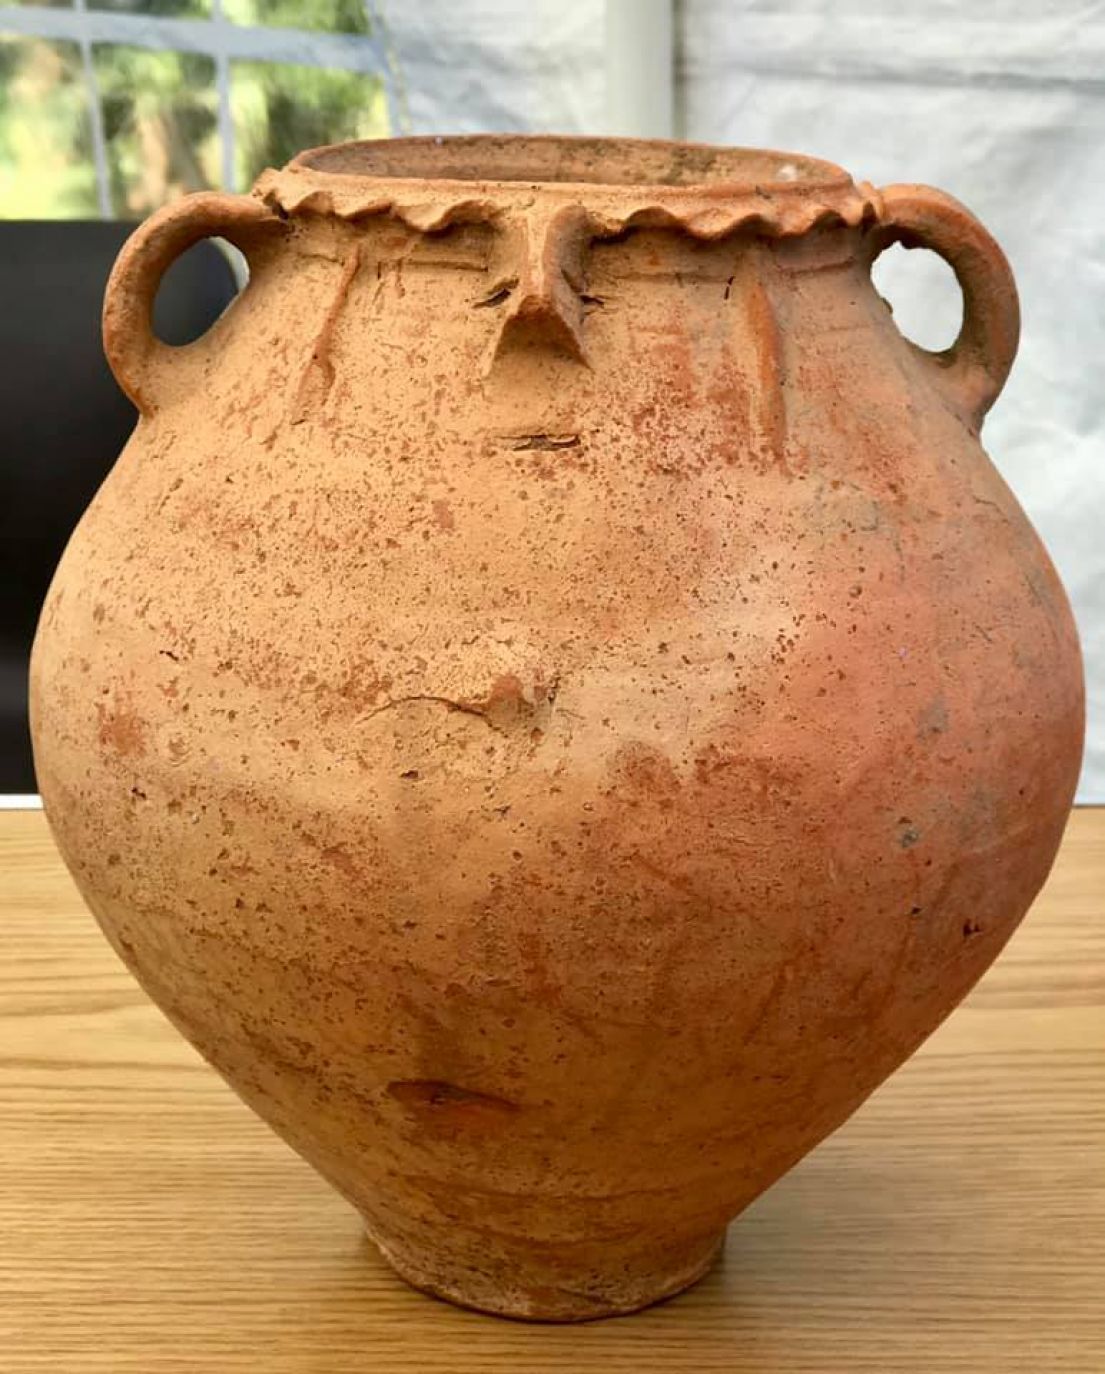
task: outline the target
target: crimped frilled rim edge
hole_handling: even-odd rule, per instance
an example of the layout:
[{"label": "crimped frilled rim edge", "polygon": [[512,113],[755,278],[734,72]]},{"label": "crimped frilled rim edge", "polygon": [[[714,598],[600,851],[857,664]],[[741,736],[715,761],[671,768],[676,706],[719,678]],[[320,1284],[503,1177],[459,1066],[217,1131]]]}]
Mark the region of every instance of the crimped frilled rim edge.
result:
[{"label": "crimped frilled rim edge", "polygon": [[665,187],[652,185],[615,187],[588,183],[537,183],[410,180],[345,176],[291,165],[281,170],[268,170],[259,177],[252,194],[282,215],[334,216],[349,222],[386,215],[421,233],[440,232],[455,224],[506,222],[533,211],[576,209],[596,237],[613,236],[634,228],[676,229],[702,240],[718,239],[741,229],[770,237],[794,237],[822,227],[854,227],[879,221],[882,211],[880,193],[867,183],[843,182],[840,186],[746,187],[709,186]]}]

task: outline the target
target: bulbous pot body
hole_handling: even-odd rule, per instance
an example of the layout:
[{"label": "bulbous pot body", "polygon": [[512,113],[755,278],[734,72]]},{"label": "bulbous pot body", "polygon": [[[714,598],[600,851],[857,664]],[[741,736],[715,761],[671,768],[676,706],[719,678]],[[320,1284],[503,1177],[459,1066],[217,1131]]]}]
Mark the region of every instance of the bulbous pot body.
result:
[{"label": "bulbous pot body", "polygon": [[[729,1219],[847,1117],[950,1011],[995,957],[1048,873],[1072,798],[1082,739],[1082,674],[1071,612],[1047,555],[977,438],[1016,349],[1016,295],[1001,251],[959,204],[926,188],[857,186],[837,168],[788,155],[606,141],[481,138],[349,145],[304,155],[243,198],[204,194],[175,204],[138,230],[117,264],[104,313],[108,357],[142,413],[132,439],[72,538],[49,593],[33,655],[32,712],[39,782],[58,844],[95,916],[151,997],[259,1114],[355,1204],[384,1253],[411,1282],[463,1303],[514,1316],[572,1319],[628,1310],[685,1287],[707,1268]],[[172,256],[212,232],[228,235],[250,258],[249,286],[207,336],[172,350],[149,333],[149,298]],[[903,339],[870,282],[870,262],[893,239],[944,252],[965,289],[964,332],[945,355],[926,354]]]}]

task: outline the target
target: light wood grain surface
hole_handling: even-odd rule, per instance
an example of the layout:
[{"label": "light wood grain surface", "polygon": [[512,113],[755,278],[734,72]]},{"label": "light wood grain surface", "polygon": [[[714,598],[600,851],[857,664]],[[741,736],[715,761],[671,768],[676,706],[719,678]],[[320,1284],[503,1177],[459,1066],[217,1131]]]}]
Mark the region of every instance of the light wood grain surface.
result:
[{"label": "light wood grain surface", "polygon": [[276,1374],[463,1374],[467,1371],[779,1374],[1105,1373],[1105,810],[1075,812],[1053,878],[1020,932],[969,1001],[855,1117],[733,1225],[722,1266],[691,1293],[637,1316],[572,1328],[531,1327],[455,1310],[404,1288],[363,1239],[354,1213],[258,1122],[164,1021],[111,953],[61,866],[39,813],[0,813],[0,1370],[156,1374],[165,1371]]}]

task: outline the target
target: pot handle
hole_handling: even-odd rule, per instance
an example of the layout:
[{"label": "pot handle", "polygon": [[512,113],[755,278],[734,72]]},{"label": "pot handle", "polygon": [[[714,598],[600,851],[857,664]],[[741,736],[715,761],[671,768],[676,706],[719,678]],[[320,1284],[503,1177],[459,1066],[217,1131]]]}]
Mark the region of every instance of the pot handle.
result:
[{"label": "pot handle", "polygon": [[934,251],[952,267],[963,294],[963,323],[956,341],[944,351],[931,351],[909,344],[931,369],[935,383],[975,432],[999,395],[1014,361],[1019,341],[1020,317],[1017,289],[1010,265],[998,243],[972,214],[952,196],[926,185],[903,184],[884,187],[874,195],[880,219],[871,236],[871,265],[882,251],[896,242],[909,249],[920,247]]},{"label": "pot handle", "polygon": [[253,272],[259,246],[285,227],[282,220],[255,198],[215,192],[190,194],[160,209],[133,232],[118,255],[107,283],[102,318],[104,351],[117,382],[143,415],[151,414],[174,390],[171,380],[175,361],[199,346],[201,339],[182,346],[167,345],[154,334],[151,309],[163,274],[177,257],[202,239],[218,235],[227,239],[244,253]]}]

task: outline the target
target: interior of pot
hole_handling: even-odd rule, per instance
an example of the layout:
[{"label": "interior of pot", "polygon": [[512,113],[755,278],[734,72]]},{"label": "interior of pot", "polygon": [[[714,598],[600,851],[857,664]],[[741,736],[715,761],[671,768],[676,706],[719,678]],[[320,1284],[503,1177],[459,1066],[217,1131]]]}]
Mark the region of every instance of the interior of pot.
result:
[{"label": "interior of pot", "polygon": [[840,168],[820,160],[787,153],[674,142],[603,138],[509,135],[421,137],[345,143],[311,150],[297,156],[292,165],[324,173],[358,177],[530,183],[586,183],[619,186],[684,187],[710,185],[761,187],[836,183],[848,177]]}]

